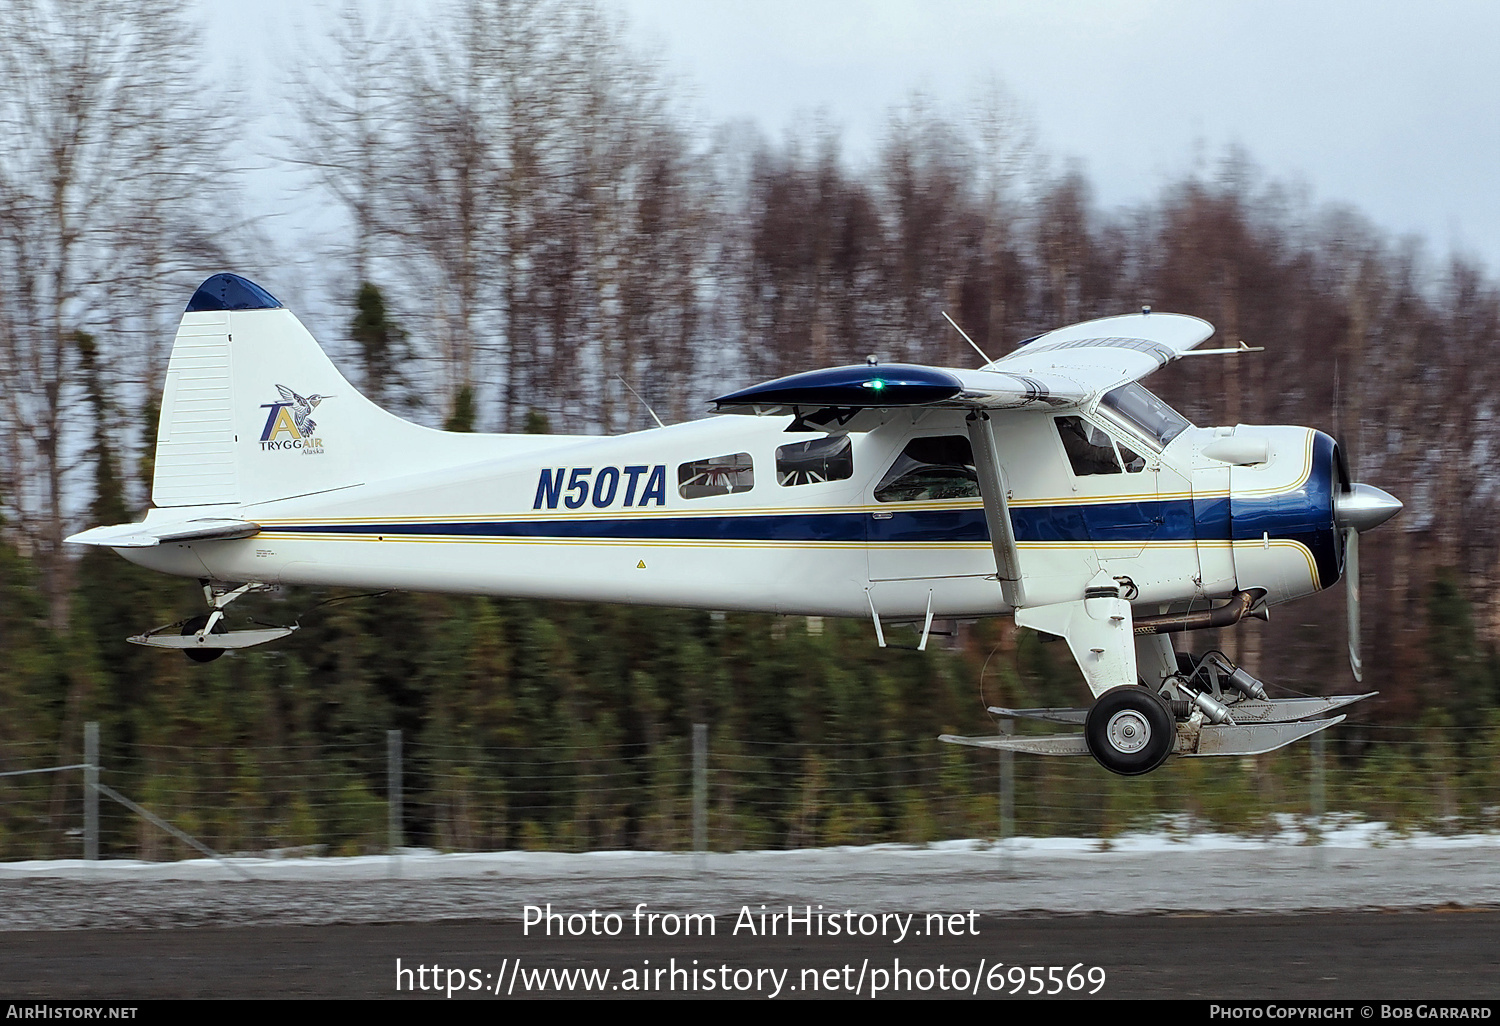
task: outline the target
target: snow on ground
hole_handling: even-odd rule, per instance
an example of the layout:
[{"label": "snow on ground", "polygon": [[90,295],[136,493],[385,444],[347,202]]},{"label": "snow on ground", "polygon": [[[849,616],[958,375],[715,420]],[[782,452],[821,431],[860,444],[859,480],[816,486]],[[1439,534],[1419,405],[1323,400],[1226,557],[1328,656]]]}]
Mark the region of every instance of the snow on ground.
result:
[{"label": "snow on ground", "polygon": [[520,918],[526,905],[552,905],[554,912],[631,912],[640,903],[657,912],[736,913],[743,907],[823,906],[825,910],[948,912],[974,910],[990,914],[1174,914],[1500,906],[1500,835],[1399,834],[1379,824],[1344,822],[1326,824],[1319,846],[1290,819],[1271,837],[1161,831],[1099,839],[1014,839],[1002,845],[984,841],[706,854],[645,852],[446,854],[411,848],[394,857],[204,859],[167,863],[65,860],[0,863],[0,930],[282,925]]}]

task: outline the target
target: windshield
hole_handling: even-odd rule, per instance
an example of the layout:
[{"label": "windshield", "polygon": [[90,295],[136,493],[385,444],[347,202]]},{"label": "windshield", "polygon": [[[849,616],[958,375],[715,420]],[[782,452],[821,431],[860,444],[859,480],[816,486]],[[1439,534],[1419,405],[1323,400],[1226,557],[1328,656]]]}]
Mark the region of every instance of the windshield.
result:
[{"label": "windshield", "polygon": [[1131,383],[1112,390],[1103,396],[1100,405],[1117,415],[1120,419],[1136,428],[1163,447],[1184,430],[1191,426],[1190,422],[1153,394],[1138,383]]}]

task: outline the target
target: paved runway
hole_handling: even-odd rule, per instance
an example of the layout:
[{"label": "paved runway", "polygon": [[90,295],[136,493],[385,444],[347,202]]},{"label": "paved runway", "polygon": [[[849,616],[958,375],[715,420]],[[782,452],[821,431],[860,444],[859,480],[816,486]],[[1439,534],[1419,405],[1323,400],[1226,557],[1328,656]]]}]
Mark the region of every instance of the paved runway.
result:
[{"label": "paved runway", "polygon": [[[644,853],[443,855],[417,853],[401,858],[170,863],[0,863],[0,998],[326,997],[515,998],[530,996],[851,997],[1006,996],[1040,990],[1063,997],[1444,999],[1500,996],[1500,845],[1484,837],[1383,839],[1381,843],[1322,847],[1209,839],[1017,844],[1007,858],[982,844],[710,855]],[[526,929],[550,905],[555,918]]]},{"label": "paved runway", "polygon": [[[1085,974],[1093,966],[1105,971],[1097,995],[1106,998],[1346,998],[1356,1000],[1494,998],[1500,994],[1500,912],[1428,912],[1245,916],[1081,916],[1015,919],[980,916],[977,937],[908,939],[903,946],[865,939],[724,937],[644,941],[523,937],[518,921],[307,927],[266,926],[153,931],[31,931],[0,934],[0,994],[8,998],[372,998],[401,996],[446,1000],[445,986],[458,983],[454,996],[504,1001],[537,996],[627,996],[785,998],[869,996],[880,985],[879,997],[955,997],[961,969],[964,996],[1003,997],[1016,987],[1004,975],[1012,965],[1041,967],[1040,982],[1026,978],[1021,991],[1058,988],[1067,996],[1086,996],[1094,987]],[[548,968],[610,970],[596,991],[535,975]],[[1067,971],[1080,963],[1076,990],[1068,990]],[[650,969],[664,970],[651,987]]]}]

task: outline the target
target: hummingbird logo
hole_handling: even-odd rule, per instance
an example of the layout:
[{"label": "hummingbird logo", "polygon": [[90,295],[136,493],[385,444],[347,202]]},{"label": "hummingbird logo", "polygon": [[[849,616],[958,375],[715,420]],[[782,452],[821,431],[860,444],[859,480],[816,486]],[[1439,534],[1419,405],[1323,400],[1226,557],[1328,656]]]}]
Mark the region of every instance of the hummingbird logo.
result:
[{"label": "hummingbird logo", "polygon": [[260,440],[262,451],[299,449],[305,454],[315,454],[323,452],[322,440],[315,435],[317,423],[312,416],[313,411],[324,401],[334,397],[314,393],[304,397],[284,385],[276,384],[281,400],[260,407],[269,410]]}]

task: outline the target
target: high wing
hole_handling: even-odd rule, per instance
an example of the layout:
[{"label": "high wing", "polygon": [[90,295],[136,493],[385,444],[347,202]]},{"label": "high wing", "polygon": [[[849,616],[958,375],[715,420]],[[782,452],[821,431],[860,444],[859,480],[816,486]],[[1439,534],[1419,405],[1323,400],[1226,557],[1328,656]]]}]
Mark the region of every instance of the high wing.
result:
[{"label": "high wing", "polygon": [[1033,406],[1051,408],[1075,406],[1089,399],[1089,393],[1079,384],[1059,374],[1045,380],[1013,371],[972,370],[901,364],[865,364],[817,370],[770,381],[714,399],[717,412],[774,415],[795,413],[816,425],[828,422],[816,415],[817,411],[845,411],[913,406],[973,409],[1013,409]]},{"label": "high wing", "polygon": [[1094,695],[1138,680],[1130,607],[1115,580],[1102,571],[1077,600],[1030,606],[1008,499],[1009,489],[991,414],[1001,410],[1085,408],[1111,389],[1142,378],[1188,352],[1213,335],[1213,325],[1193,316],[1143,313],[1103,318],[1051,331],[1022,343],[1016,351],[977,370],[869,363],[804,373],[761,384],[714,399],[718,412],[795,415],[792,430],[831,430],[834,424],[857,430],[860,411],[906,407],[967,409],[965,420],[1002,598],[1016,611],[1016,623],[1066,638]]},{"label": "high wing", "polygon": [[1057,379],[1073,382],[1092,398],[1128,382],[1139,380],[1190,351],[1213,335],[1214,327],[1206,321],[1185,314],[1142,313],[1097,319],[1054,330],[1022,343],[1015,351],[985,366],[984,372],[1017,374],[1045,382]]},{"label": "high wing", "polygon": [[773,380],[713,399],[718,412],[770,415],[794,413],[817,425],[831,422],[830,411],[919,406],[990,410],[1032,408],[1045,409],[1084,406],[1112,388],[1142,378],[1188,352],[1213,334],[1213,326],[1188,315],[1140,313],[1099,319],[1057,329],[1027,341],[1014,352],[977,370],[896,364],[865,364],[813,371]]}]

